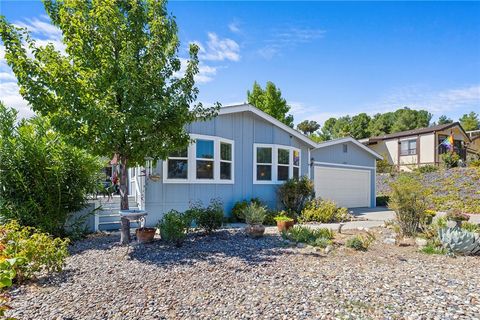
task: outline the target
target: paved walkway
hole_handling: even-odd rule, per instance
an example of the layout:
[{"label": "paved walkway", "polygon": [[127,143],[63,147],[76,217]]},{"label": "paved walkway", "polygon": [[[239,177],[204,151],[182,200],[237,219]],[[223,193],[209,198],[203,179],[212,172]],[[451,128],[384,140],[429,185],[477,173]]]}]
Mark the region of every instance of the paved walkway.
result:
[{"label": "paved walkway", "polygon": [[[342,229],[346,230],[346,229],[369,228],[383,226],[385,221],[392,220],[395,216],[394,212],[385,207],[378,207],[374,208],[359,208],[351,209],[350,213],[354,215],[355,217],[365,219],[365,220],[354,221],[346,222]],[[339,223],[328,223],[323,224],[307,224],[314,228],[328,228],[334,230],[338,230]],[[227,226],[227,228],[242,228],[247,225],[243,223],[232,223]],[[277,228],[275,227],[266,227],[269,228]]]}]

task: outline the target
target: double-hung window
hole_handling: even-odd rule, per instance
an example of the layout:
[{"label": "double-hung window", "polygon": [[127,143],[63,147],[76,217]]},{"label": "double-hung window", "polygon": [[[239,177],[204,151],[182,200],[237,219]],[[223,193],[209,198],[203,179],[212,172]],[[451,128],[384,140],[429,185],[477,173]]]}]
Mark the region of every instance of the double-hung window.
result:
[{"label": "double-hung window", "polygon": [[254,183],[259,184],[276,184],[281,183],[291,178],[299,178],[300,174],[300,150],[289,146],[266,144],[254,144]]},{"label": "double-hung window", "polygon": [[417,139],[410,139],[408,140],[404,140],[400,141],[400,155],[404,156],[405,155],[416,155],[417,153]]},{"label": "double-hung window", "polygon": [[164,168],[163,181],[166,183],[233,183],[234,175],[234,141],[214,136],[195,135],[191,134],[193,141],[188,147],[183,150],[171,153],[164,163]]}]

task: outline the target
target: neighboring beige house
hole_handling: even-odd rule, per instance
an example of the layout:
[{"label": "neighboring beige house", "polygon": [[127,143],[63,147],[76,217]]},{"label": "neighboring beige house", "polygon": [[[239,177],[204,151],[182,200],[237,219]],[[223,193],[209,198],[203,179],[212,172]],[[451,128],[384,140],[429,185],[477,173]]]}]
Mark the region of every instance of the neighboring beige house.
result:
[{"label": "neighboring beige house", "polygon": [[415,167],[423,165],[438,165],[441,161],[441,154],[448,152],[448,148],[440,144],[452,133],[454,137],[454,149],[460,156],[464,162],[467,158],[467,153],[479,154],[480,146],[473,145],[470,138],[458,122],[446,124],[400,132],[359,140],[373,150],[382,155],[388,160],[390,164],[396,165],[401,170],[405,170],[409,171]]}]

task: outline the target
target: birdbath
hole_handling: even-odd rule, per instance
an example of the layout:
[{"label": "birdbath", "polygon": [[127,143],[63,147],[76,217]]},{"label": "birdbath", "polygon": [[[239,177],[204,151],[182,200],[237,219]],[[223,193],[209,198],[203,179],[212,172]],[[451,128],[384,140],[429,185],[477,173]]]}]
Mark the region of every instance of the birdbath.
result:
[{"label": "birdbath", "polygon": [[147,212],[143,210],[120,210],[121,224],[121,238],[120,240],[121,244],[128,244],[130,241],[130,222],[140,222],[140,227],[144,227],[145,221],[145,216],[147,216]]}]

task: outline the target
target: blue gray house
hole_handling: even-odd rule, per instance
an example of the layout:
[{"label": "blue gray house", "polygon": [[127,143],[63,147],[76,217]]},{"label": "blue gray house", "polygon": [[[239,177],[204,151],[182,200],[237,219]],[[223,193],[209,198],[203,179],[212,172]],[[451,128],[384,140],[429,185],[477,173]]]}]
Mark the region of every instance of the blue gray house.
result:
[{"label": "blue gray house", "polygon": [[146,170],[149,178],[139,178],[139,170],[132,170],[130,178],[131,193],[140,195],[139,207],[148,211],[147,225],[154,225],[164,213],[172,209],[180,211],[186,210],[191,202],[202,201],[205,205],[213,198],[220,199],[224,204],[227,216],[236,201],[258,197],[271,208],[280,208],[276,194],[277,187],[288,179],[293,177],[308,176],[314,181],[316,196],[321,198],[334,200],[339,206],[354,207],[375,207],[375,160],[382,158],[377,153],[350,137],[326,142],[319,144],[258,109],[248,104],[222,107],[217,117],[205,122],[197,122],[190,125],[188,130],[195,142],[184,150],[171,154],[169,158]]}]

